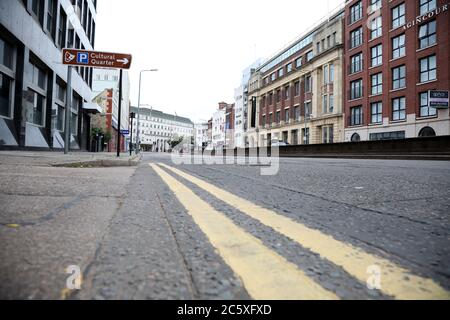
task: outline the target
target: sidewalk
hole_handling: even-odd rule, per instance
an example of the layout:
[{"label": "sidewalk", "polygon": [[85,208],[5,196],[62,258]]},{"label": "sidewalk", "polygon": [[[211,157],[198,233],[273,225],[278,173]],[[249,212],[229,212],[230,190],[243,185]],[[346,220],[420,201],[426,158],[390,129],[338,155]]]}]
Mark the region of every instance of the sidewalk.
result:
[{"label": "sidewalk", "polygon": [[62,152],[32,151],[0,151],[0,165],[10,165],[8,164],[35,166],[77,167],[105,167],[128,166],[135,166],[139,163],[140,155],[134,155],[130,156],[129,153],[122,153],[119,159],[117,158],[116,153],[99,153],[77,152],[72,152],[66,155]]}]

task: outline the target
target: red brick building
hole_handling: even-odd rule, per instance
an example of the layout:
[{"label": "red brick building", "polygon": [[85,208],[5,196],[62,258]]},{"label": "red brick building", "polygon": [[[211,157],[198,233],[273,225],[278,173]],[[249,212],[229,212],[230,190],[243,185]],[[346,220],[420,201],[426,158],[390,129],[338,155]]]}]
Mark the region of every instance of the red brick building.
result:
[{"label": "red brick building", "polygon": [[[91,123],[91,128],[100,128],[104,133],[111,132],[111,139],[105,146],[104,151],[112,152],[116,152],[117,148],[117,144],[118,126],[117,120],[113,116],[113,105],[114,101],[113,96],[113,89],[106,89],[101,93],[94,99],[97,103],[102,105],[103,110],[102,114],[95,115]],[[125,144],[125,137],[121,134],[121,152],[126,151]]]},{"label": "red brick building", "polygon": [[450,90],[450,0],[347,0],[345,8],[345,63],[346,67],[344,80],[345,132],[345,141],[397,139],[437,135],[450,135],[450,118],[448,109],[429,108],[428,90]]}]

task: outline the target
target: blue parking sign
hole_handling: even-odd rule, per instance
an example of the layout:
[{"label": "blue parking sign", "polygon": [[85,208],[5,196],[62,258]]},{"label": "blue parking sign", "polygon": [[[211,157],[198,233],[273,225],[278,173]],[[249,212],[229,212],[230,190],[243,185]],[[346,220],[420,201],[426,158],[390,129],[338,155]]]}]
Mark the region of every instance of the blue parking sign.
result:
[{"label": "blue parking sign", "polygon": [[86,52],[79,52],[77,55],[77,63],[86,64],[90,63],[89,62],[89,54]]}]

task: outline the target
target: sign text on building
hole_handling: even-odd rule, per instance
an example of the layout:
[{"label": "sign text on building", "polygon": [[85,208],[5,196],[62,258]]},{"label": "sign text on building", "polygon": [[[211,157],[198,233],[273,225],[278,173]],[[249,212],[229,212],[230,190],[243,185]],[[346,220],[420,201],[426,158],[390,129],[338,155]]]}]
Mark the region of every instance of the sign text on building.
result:
[{"label": "sign text on building", "polygon": [[441,109],[449,108],[449,91],[441,90],[430,90],[429,93],[429,106],[434,108]]}]

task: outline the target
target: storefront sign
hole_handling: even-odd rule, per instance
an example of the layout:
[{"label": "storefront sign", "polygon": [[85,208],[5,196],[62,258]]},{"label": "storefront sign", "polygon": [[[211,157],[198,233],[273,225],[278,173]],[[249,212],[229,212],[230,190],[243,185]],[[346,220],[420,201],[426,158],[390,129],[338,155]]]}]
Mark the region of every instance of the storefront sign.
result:
[{"label": "storefront sign", "polygon": [[440,14],[444,12],[448,11],[449,7],[450,4],[446,4],[440,7],[421,16],[416,17],[416,19],[407,23],[406,24],[403,28],[406,30],[411,28],[435,17]]},{"label": "storefront sign", "polygon": [[449,91],[441,90],[433,90],[429,91],[429,106],[438,109],[444,109],[449,108]]}]

